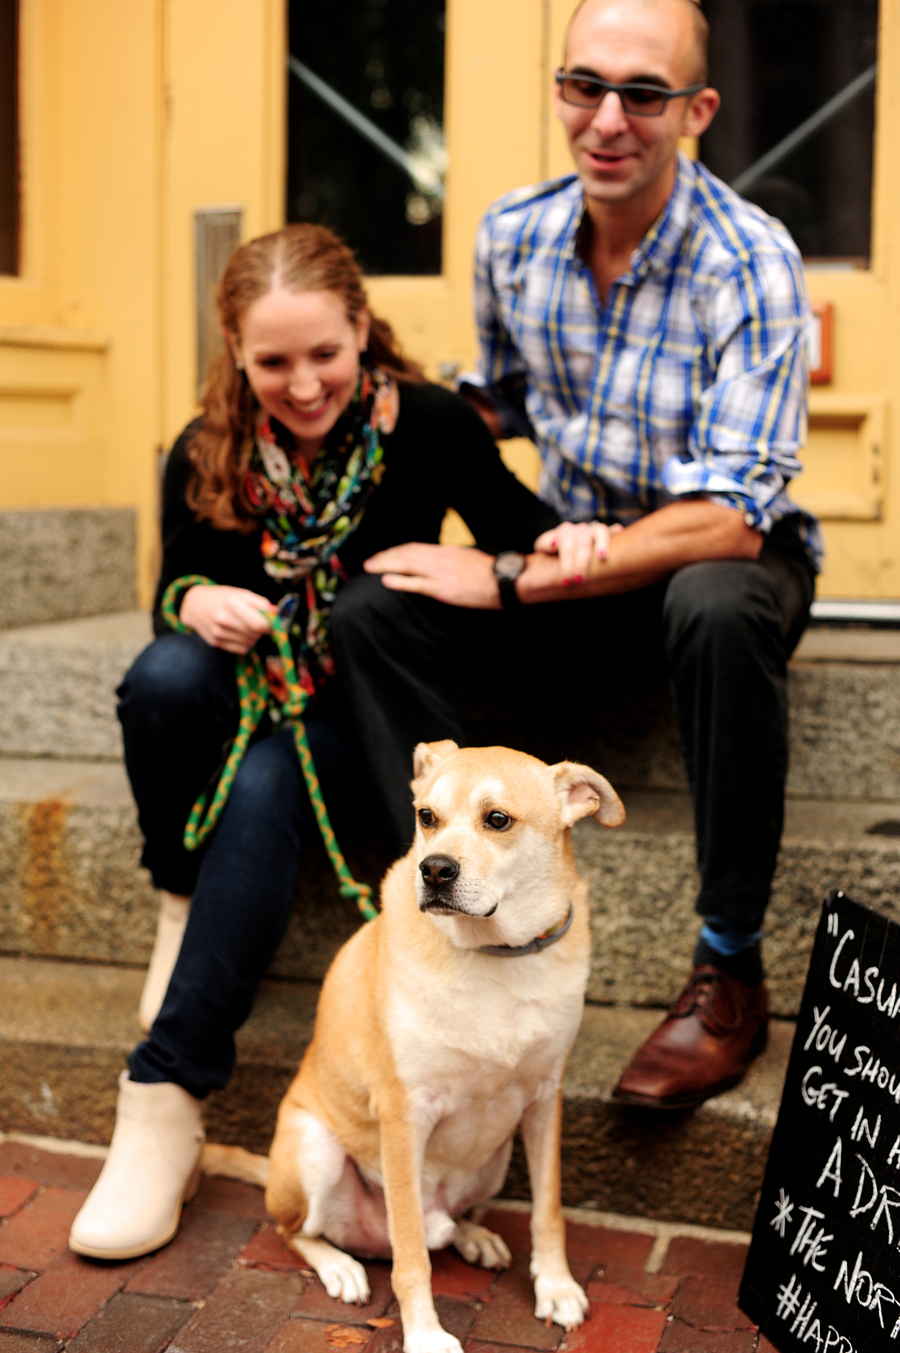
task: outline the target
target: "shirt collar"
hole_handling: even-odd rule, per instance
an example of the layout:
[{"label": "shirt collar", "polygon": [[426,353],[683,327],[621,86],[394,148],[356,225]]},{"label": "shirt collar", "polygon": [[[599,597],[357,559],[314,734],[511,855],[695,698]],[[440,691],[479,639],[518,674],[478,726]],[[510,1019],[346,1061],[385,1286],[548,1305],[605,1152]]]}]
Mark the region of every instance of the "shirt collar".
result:
[{"label": "shirt collar", "polygon": [[[697,177],[696,164],[680,151],[677,151],[675,185],[663,211],[650,228],[632,255],[629,275],[638,278],[651,271],[663,273],[670,269],[677,254],[688,226]],[[586,214],[583,193],[580,189],[580,182],[577,177],[572,180],[572,210],[563,235],[562,253],[568,258],[575,257],[580,230]]]},{"label": "shirt collar", "polygon": [[651,227],[632,256],[632,271],[637,275],[642,275],[648,269],[658,272],[664,272],[670,269],[679,251],[689,223],[697,176],[696,164],[678,150],[676,165],[676,176],[673,190],[663,211]]}]

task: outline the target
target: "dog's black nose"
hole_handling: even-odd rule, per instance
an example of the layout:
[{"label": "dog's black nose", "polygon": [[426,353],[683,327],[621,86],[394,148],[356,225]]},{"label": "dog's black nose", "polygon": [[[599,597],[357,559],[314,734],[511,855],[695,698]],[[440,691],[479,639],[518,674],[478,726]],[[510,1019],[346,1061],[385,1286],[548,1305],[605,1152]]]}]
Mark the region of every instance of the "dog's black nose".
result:
[{"label": "dog's black nose", "polygon": [[426,883],[433,886],[440,886],[448,884],[458,876],[460,866],[457,861],[445,855],[436,854],[426,857],[419,865],[419,869]]}]

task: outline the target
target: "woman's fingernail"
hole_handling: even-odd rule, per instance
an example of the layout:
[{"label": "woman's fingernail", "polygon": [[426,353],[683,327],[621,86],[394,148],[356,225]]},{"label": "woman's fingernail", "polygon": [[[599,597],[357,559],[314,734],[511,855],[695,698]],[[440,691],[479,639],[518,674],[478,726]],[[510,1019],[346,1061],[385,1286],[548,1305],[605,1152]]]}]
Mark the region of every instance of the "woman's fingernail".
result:
[{"label": "woman's fingernail", "polygon": [[574,584],[580,584],[584,581],[583,576],[579,574],[580,575],[575,575],[574,580]]},{"label": "woman's fingernail", "polygon": [[564,577],[562,581],[562,585],[567,588],[571,585],[571,581],[568,577]]}]

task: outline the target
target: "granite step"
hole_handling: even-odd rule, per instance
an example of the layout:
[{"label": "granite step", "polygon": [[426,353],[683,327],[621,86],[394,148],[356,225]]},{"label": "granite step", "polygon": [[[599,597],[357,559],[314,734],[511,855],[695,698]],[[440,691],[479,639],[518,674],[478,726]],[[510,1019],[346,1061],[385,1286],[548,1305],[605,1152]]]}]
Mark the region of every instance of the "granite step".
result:
[{"label": "granite step", "polygon": [[134,507],[73,507],[65,508],[7,508],[0,510],[0,577],[4,578],[0,598],[0,629],[123,611],[136,604],[136,555],[137,515]]},{"label": "granite step", "polygon": [[[742,1085],[693,1112],[662,1115],[615,1106],[608,1096],[623,1063],[657,1021],[655,1012],[607,1006],[588,1006],[566,1075],[563,1138],[563,1202],[652,1218],[750,1230],[794,1030],[789,1022],[774,1022],[769,1046]],[[113,1126],[116,1081],[125,1055],[141,1035],[135,1017],[142,974],[135,969],[22,958],[0,958],[0,1123],[6,1131],[107,1143]],[[310,1037],[317,993],[316,984],[269,981],[264,986],[250,1019],[238,1035],[238,1066],[230,1085],[206,1101],[209,1140],[237,1144],[262,1152],[268,1149],[278,1104]],[[527,1179],[518,1149],[504,1190],[507,1197],[527,1197]]]},{"label": "granite step", "polygon": [[147,612],[134,610],[85,618],[0,630],[0,755],[23,757],[122,759],[121,733],[115,714],[115,690],[128,666],[152,638],[150,618]]},{"label": "granite step", "polygon": [[[900,798],[900,632],[814,628],[805,635],[790,668],[791,764],[788,791],[797,798],[873,801]],[[121,757],[121,738],[114,711],[114,693],[121,676],[152,635],[148,615],[134,611],[0,631],[0,756],[113,760]],[[603,770],[618,788],[684,791],[685,779],[668,691],[659,685],[627,694],[592,711],[572,745],[561,748],[550,711],[543,718],[537,698],[526,723],[481,689],[470,694],[467,717],[470,744],[499,742],[526,747],[547,758],[574,755]]]},{"label": "granite step", "polygon": [[[0,953],[138,966],[148,961],[156,920],[156,901],[146,873],[139,866],[141,844],[128,784],[121,763],[0,758]],[[578,865],[589,885],[594,939],[588,998],[594,1001],[664,1007],[675,997],[688,967],[697,925],[692,908],[697,886],[690,807],[686,794],[622,790],[628,821],[618,831],[604,831],[591,821],[579,824],[573,835]],[[774,1011],[786,1017],[796,1013],[822,898],[831,887],[840,887],[862,902],[900,919],[900,838],[868,832],[872,826],[887,823],[900,832],[900,802],[789,800],[786,832],[767,929],[766,956]],[[321,981],[336,949],[361,921],[354,904],[339,897],[324,850],[308,854],[288,932],[272,966],[272,976],[297,981]],[[391,859],[376,840],[343,841],[356,875],[377,885]]]}]

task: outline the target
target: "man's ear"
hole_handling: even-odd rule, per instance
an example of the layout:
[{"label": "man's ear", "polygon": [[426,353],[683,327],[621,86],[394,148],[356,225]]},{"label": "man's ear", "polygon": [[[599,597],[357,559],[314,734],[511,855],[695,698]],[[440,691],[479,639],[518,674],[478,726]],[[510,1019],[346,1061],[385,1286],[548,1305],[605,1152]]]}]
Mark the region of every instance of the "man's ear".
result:
[{"label": "man's ear", "polygon": [[617,827],[625,821],[624,806],[613,788],[604,777],[589,767],[578,763],[562,762],[550,768],[555,790],[559,798],[561,823],[566,827],[570,827],[577,821],[592,814],[598,822],[607,827]]},{"label": "man's ear", "polygon": [[689,137],[699,137],[707,130],[719,108],[721,100],[718,91],[711,87],[706,87],[689,99],[681,135]]},{"label": "man's ear", "polygon": [[449,739],[430,743],[418,743],[414,750],[414,777],[411,783],[411,787],[415,795],[419,783],[439,762],[452,753],[459,750],[458,744]]}]

